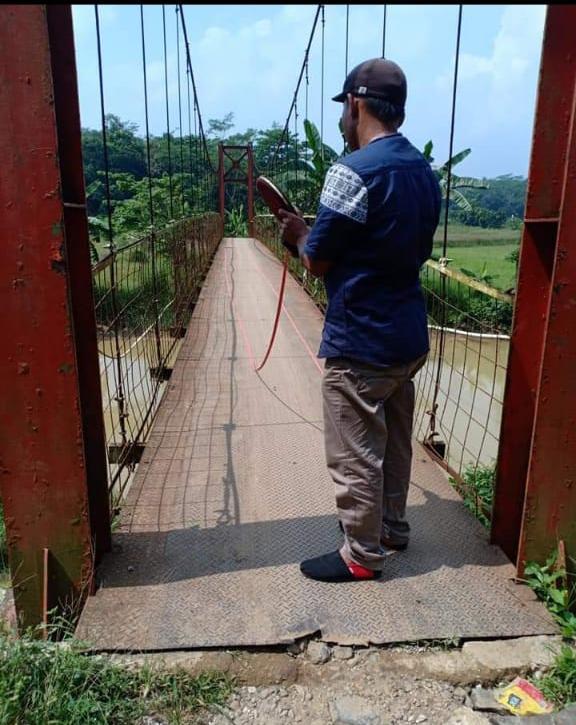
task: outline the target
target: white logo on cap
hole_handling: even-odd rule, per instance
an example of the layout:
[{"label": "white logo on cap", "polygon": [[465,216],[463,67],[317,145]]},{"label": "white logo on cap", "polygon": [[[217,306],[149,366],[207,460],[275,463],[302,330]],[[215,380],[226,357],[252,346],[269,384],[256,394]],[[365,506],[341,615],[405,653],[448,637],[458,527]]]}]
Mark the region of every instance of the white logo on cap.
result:
[{"label": "white logo on cap", "polygon": [[361,94],[366,94],[367,90],[367,87],[363,86],[360,86],[358,89],[358,93]]}]

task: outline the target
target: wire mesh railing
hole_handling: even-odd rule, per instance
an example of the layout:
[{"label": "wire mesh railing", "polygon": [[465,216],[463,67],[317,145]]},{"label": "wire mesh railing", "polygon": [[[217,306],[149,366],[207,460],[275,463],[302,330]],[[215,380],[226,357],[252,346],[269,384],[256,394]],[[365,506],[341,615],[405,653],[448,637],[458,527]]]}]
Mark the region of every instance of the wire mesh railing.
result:
[{"label": "wire mesh railing", "polygon": [[[430,352],[427,362],[416,378],[415,436],[451,475],[458,490],[473,506],[476,514],[490,520],[490,495],[479,496],[476,484],[471,484],[477,473],[490,469],[496,461],[502,411],[513,307],[513,297],[440,263],[429,260],[421,270],[421,285],[427,304],[430,341]],[[311,276],[298,259],[290,258],[290,271],[323,312],[326,308],[327,301],[323,280]],[[269,215],[257,215],[254,224],[254,235],[282,260],[284,252],[275,218]]]},{"label": "wire mesh railing", "polygon": [[162,230],[149,233],[133,242],[112,250],[93,267],[93,283],[109,476],[109,491],[113,507],[117,506],[125,492],[141,453],[188,322],[204,278],[222,235],[221,215],[214,213],[207,213],[174,222]]},{"label": "wire mesh railing", "polygon": [[478,479],[482,472],[492,470],[497,457],[513,308],[513,297],[437,262],[428,261],[421,271],[421,283],[427,304],[430,340],[430,351],[427,362],[418,375],[416,388],[415,435],[451,475],[457,488],[467,501],[472,503],[476,515],[486,520],[491,518],[491,486],[486,486],[482,496],[478,491]]}]

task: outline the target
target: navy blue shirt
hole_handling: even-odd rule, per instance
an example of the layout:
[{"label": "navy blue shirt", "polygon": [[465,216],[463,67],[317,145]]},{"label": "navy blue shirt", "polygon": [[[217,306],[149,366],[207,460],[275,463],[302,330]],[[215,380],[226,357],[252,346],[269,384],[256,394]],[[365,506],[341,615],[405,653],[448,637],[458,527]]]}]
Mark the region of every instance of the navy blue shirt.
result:
[{"label": "navy blue shirt", "polygon": [[329,170],[323,188],[316,220],[310,232],[304,251],[313,260],[333,262],[324,278],[328,299],[319,358],[346,357],[377,366],[385,366],[410,362],[429,352],[429,344],[425,303],[419,281],[420,268],[431,254],[434,233],[439,221],[441,194],[437,179],[426,159],[401,133],[374,140],[362,148],[338,160]]}]

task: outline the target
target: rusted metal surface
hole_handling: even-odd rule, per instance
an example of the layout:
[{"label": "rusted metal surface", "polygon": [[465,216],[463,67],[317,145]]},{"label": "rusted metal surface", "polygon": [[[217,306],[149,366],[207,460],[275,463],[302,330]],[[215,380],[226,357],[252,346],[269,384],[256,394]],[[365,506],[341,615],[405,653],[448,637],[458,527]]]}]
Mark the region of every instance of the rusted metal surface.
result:
[{"label": "rusted metal surface", "polygon": [[105,438],[96,333],[88,225],[85,202],[86,198],[82,156],[79,108],[71,5],[48,5],[46,12],[51,54],[61,187],[64,211],[67,268],[78,375],[80,409],[82,421],[92,536],[97,560],[104,551],[108,551],[111,545],[110,526],[110,512],[107,493],[107,472],[105,452]]},{"label": "rusted metal surface", "polygon": [[254,172],[253,149],[251,144],[243,145],[231,145],[219,144],[219,187],[220,211],[223,223],[225,223],[225,190],[226,184],[241,184],[247,186],[247,216],[249,235],[253,235],[254,211]]},{"label": "rusted metal surface", "polygon": [[[89,358],[95,351],[91,311],[79,310],[73,317],[70,303],[90,305],[90,274],[85,220],[77,217],[85,211],[64,207],[64,202],[84,202],[79,152],[80,134],[74,90],[74,56],[70,6],[4,5],[0,7],[0,150],[2,161],[0,192],[2,223],[0,234],[0,283],[3,353],[0,357],[0,486],[7,529],[10,567],[21,628],[43,622],[44,549],[50,549],[50,589],[56,601],[70,603],[82,598],[90,587],[95,549],[106,549],[105,520],[96,544],[91,535],[91,518],[105,517],[106,504],[97,498],[106,479],[100,481],[102,440],[99,436],[96,384],[91,378],[98,362]],[[59,149],[59,122],[68,148]],[[95,426],[89,442],[85,435],[88,426]]]},{"label": "rusted metal surface", "polygon": [[251,143],[248,147],[248,153],[247,157],[248,163],[247,175],[248,201],[248,233],[250,237],[254,237],[254,170],[253,149]]},{"label": "rusted metal surface", "polygon": [[[571,86],[565,87],[567,97],[572,90],[572,103],[569,132],[565,140],[567,147],[562,195],[553,269],[550,281],[549,305],[536,403],[534,427],[518,556],[518,567],[521,572],[526,561],[543,562],[558,546],[561,539],[569,556],[576,556],[576,336],[575,323],[576,301],[576,136],[576,41],[573,41]],[[562,33],[569,22],[572,32],[576,26],[576,6],[564,6],[572,10],[570,15],[562,16]],[[559,40],[552,36],[555,54],[562,47]]]},{"label": "rusted metal surface", "polygon": [[[559,461],[574,455],[575,446],[570,431],[572,415],[562,404],[571,401],[574,410],[574,336],[570,339],[566,325],[567,308],[574,299],[574,281],[570,258],[570,235],[574,233],[567,216],[567,199],[570,168],[566,165],[567,145],[574,126],[573,105],[576,71],[576,7],[572,5],[548,5],[540,72],[524,227],[520,256],[515,308],[499,450],[492,534],[492,542],[499,544],[512,560],[518,559],[521,570],[524,555],[542,554],[554,548],[554,537],[565,524],[559,525],[570,512],[565,508],[572,495],[566,483],[570,466],[559,475],[554,459],[557,449],[553,444],[546,452],[543,435],[547,425],[542,416],[552,415],[556,432],[556,442],[563,441]],[[534,455],[546,460],[544,466],[551,466],[545,479]],[[531,473],[528,500],[526,484],[530,458],[536,466]],[[518,553],[520,532],[523,518],[525,542]],[[536,496],[535,490],[546,482],[547,493]],[[531,443],[537,429],[536,447],[531,450]],[[566,377],[549,378],[552,371]],[[537,399],[539,386],[541,390],[538,410]],[[561,505],[564,515],[555,511]],[[566,535],[567,541],[574,540],[573,535]],[[540,509],[533,506],[538,499]],[[549,406],[555,406],[556,416]]]}]

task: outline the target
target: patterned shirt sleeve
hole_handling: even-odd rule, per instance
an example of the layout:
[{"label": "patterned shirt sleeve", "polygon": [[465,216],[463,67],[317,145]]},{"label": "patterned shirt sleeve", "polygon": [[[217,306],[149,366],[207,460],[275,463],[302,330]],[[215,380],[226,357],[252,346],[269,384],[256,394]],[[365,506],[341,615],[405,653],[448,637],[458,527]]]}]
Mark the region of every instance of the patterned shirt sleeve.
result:
[{"label": "patterned shirt sleeve", "polygon": [[332,210],[362,224],[366,223],[368,211],[368,191],[360,176],[351,169],[342,164],[336,163],[329,170],[326,177],[321,196],[320,203]]},{"label": "patterned shirt sleeve", "polygon": [[311,259],[335,262],[342,258],[366,228],[368,213],[368,190],[360,176],[350,168],[337,162],[328,171],[322,191],[316,220],[310,232],[304,251]]}]

